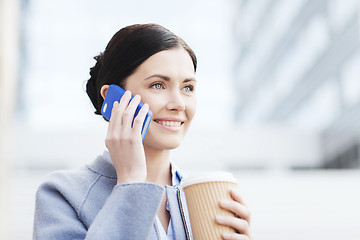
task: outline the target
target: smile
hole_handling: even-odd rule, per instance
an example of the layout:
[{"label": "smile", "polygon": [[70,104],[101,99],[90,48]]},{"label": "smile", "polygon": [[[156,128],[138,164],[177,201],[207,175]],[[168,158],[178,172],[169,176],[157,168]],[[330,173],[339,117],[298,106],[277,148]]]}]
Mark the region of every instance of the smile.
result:
[{"label": "smile", "polygon": [[154,120],[155,122],[164,126],[171,127],[180,127],[183,123],[184,122],[176,121],[168,121]]}]

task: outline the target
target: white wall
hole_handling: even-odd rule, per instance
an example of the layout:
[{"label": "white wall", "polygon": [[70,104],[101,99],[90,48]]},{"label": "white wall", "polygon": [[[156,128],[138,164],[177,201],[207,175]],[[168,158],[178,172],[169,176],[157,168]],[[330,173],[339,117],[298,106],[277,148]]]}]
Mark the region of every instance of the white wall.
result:
[{"label": "white wall", "polygon": [[9,177],[10,166],[9,168],[10,152],[11,132],[10,132],[13,114],[15,95],[14,93],[16,81],[18,40],[18,24],[17,19],[19,12],[19,2],[15,0],[0,0],[0,83],[0,197],[0,239],[8,239],[8,224],[9,210],[8,212],[10,182]]}]

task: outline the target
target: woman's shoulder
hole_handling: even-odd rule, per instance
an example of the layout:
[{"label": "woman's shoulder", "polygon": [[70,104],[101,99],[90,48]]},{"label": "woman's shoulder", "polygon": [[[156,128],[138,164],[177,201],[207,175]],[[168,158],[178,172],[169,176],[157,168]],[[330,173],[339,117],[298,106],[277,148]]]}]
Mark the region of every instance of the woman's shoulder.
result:
[{"label": "woman's shoulder", "polygon": [[60,197],[79,204],[85,200],[90,192],[94,189],[98,189],[95,185],[102,185],[102,187],[107,186],[111,189],[116,183],[116,175],[114,176],[112,170],[113,167],[101,154],[91,163],[76,169],[66,170],[57,170],[46,175],[42,183],[37,190],[37,198],[40,198],[54,196]]},{"label": "woman's shoulder", "polygon": [[77,186],[87,185],[92,184],[94,180],[102,177],[109,180],[116,179],[116,172],[111,162],[108,161],[104,156],[104,154],[100,155],[94,160],[90,163],[83,166],[75,169],[59,170],[54,171],[47,174],[44,179],[43,184],[63,185],[66,184],[66,186],[73,186],[74,183]]}]

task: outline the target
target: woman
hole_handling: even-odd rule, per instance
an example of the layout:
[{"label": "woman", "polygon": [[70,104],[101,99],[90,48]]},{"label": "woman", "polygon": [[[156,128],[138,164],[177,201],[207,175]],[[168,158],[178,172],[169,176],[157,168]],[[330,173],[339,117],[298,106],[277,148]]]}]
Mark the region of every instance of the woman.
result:
[{"label": "woman", "polygon": [[[195,94],[196,85],[195,74],[197,63],[195,54],[184,41],[165,28],[155,24],[145,24],[125,27],[116,33],[108,44],[104,52],[95,58],[97,62],[90,72],[91,77],[87,83],[87,93],[96,110],[95,114],[101,114],[101,107],[110,84],[116,84],[127,90],[119,102],[114,103],[105,141],[107,150],[92,163],[80,169],[69,171],[60,171],[50,174],[37,191],[34,227],[34,239],[129,239],[133,240],[156,239],[192,239],[191,229],[184,194],[179,187],[182,176],[174,164],[169,161],[169,150],[179,146],[195,114],[196,101]],[[218,216],[217,223],[234,228],[238,233],[224,234],[223,239],[249,239],[249,211],[237,192],[230,192],[234,200],[222,203],[221,207],[234,213],[237,217],[228,217]],[[144,142],[141,137],[141,127],[149,107],[154,115]],[[135,110],[140,101],[145,103],[133,122]],[[135,96],[130,102],[131,95]]]}]

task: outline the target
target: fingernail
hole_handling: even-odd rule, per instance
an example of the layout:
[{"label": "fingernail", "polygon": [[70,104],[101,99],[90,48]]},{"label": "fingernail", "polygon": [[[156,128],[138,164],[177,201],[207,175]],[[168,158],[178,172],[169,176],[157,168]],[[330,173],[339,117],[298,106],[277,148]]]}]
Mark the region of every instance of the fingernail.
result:
[{"label": "fingernail", "polygon": [[224,200],[220,200],[219,203],[221,206],[227,206],[228,205],[228,201]]},{"label": "fingernail", "polygon": [[219,215],[218,214],[215,218],[217,222],[221,223],[223,220],[224,219],[223,216]]},{"label": "fingernail", "polygon": [[223,238],[227,239],[228,238],[230,237],[230,234],[228,233],[222,233]]}]

